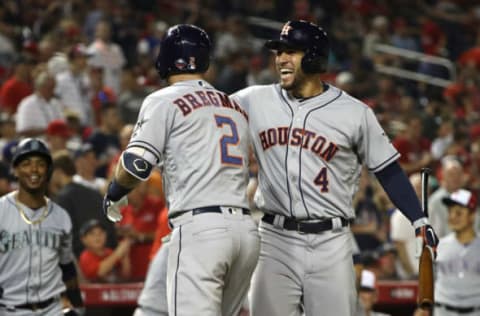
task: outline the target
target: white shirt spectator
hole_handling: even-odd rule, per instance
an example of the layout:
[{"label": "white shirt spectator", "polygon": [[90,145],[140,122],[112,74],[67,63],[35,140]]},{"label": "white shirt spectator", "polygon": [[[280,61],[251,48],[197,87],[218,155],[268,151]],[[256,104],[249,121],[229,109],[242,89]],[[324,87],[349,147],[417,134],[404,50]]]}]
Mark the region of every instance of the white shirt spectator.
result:
[{"label": "white shirt spectator", "polygon": [[[397,242],[403,242],[406,250],[409,261],[414,271],[414,275],[418,275],[418,260],[415,255],[416,249],[416,241],[414,228],[410,222],[399,210],[395,210],[391,216],[390,221],[390,236],[392,241]],[[402,279],[413,277],[408,274],[400,263],[398,259],[397,260],[396,266],[399,274]]]},{"label": "white shirt spectator", "polygon": [[46,100],[36,93],[28,96],[21,101],[18,108],[16,118],[16,129],[17,133],[25,132],[30,130],[41,129],[45,130],[50,122],[56,119],[63,119],[64,117],[62,107],[58,100],[52,98],[48,101]]},{"label": "white shirt spectator", "polygon": [[88,48],[88,52],[93,55],[89,59],[88,63],[92,66],[102,68],[104,73],[103,77],[105,86],[109,87],[114,91],[117,96],[120,92],[120,81],[122,69],[126,62],[126,60],[120,46],[114,43],[109,43],[96,39]]},{"label": "white shirt spectator", "polygon": [[58,73],[55,78],[56,80],[56,86],[55,93],[65,108],[72,112],[77,114],[82,125],[87,126],[91,125],[91,106],[88,97],[88,79],[86,75],[74,76],[72,72],[68,68],[68,70]]},{"label": "white shirt spectator", "polygon": [[95,190],[99,192],[105,192],[107,181],[105,178],[97,177],[95,179],[91,180],[86,179],[81,176],[77,174],[73,176],[73,182],[77,183]]}]

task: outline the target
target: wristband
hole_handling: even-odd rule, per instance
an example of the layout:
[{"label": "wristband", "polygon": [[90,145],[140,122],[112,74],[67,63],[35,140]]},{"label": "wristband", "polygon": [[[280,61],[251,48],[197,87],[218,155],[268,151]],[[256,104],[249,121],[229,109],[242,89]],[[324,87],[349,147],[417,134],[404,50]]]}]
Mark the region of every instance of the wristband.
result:
[{"label": "wristband", "polygon": [[107,198],[114,202],[116,202],[129,193],[133,188],[129,188],[125,187],[120,184],[119,184],[114,178],[110,184],[109,184],[106,196],[107,196]]}]

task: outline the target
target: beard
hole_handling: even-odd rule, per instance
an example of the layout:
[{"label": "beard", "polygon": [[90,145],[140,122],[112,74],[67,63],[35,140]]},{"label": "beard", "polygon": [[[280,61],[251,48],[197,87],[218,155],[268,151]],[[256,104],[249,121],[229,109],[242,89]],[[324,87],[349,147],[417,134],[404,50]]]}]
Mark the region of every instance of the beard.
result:
[{"label": "beard", "polygon": [[31,186],[27,181],[19,179],[18,178],[19,183],[19,187],[26,192],[32,195],[42,195],[46,193],[48,180],[41,181],[43,182],[37,185]]}]

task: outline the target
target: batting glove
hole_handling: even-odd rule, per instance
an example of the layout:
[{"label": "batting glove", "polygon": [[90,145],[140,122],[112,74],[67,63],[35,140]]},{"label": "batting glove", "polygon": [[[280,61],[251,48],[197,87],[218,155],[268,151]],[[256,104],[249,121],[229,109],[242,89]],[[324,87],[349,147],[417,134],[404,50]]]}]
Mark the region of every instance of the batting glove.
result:
[{"label": "batting glove", "polygon": [[119,222],[122,218],[121,209],[128,204],[128,201],[127,196],[122,197],[120,200],[116,201],[112,201],[108,196],[109,195],[105,195],[103,201],[103,211],[104,213],[110,221],[115,222]]},{"label": "batting glove", "polygon": [[432,252],[434,258],[436,258],[437,253],[436,252],[437,247],[439,242],[439,240],[433,228],[430,224],[427,218],[421,218],[413,223],[417,240],[416,257],[419,258],[423,247],[423,245],[427,245]]}]

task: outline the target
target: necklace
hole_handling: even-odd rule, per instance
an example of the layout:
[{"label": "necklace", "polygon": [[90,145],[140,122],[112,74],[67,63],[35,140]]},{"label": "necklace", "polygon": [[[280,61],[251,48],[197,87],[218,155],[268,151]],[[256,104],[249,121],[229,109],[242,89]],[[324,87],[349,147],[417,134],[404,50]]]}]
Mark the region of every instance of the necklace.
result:
[{"label": "necklace", "polygon": [[46,217],[48,213],[48,199],[45,198],[45,205],[43,211],[41,215],[38,219],[34,220],[30,220],[25,213],[23,209],[20,205],[20,203],[17,196],[15,196],[15,203],[18,210],[22,218],[27,224],[31,225],[35,225],[41,223]]}]

